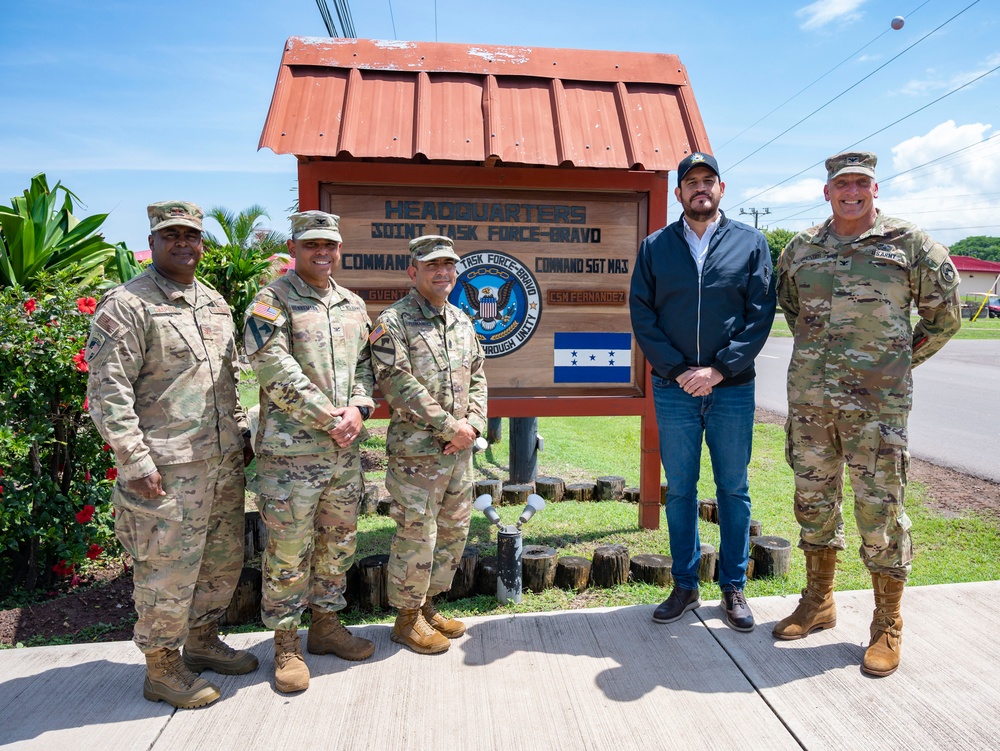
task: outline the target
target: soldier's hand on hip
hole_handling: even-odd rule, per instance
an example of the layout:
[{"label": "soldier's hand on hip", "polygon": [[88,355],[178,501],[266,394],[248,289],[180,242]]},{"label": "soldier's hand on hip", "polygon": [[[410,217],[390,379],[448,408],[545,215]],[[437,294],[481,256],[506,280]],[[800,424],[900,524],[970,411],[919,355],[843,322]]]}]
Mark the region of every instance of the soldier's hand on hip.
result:
[{"label": "soldier's hand on hip", "polygon": [[464,419],[459,422],[458,428],[458,432],[444,448],[443,453],[449,455],[457,453],[470,447],[477,436],[475,429]]},{"label": "soldier's hand on hip", "polygon": [[360,411],[357,407],[349,406],[350,407],[334,409],[333,414],[341,418],[340,422],[328,433],[341,449],[348,447],[357,439],[362,427],[362,417]]},{"label": "soldier's hand on hip", "polygon": [[162,487],[160,473],[154,470],[153,473],[142,478],[127,481],[126,486],[129,491],[135,495],[143,498],[152,499],[166,494]]}]

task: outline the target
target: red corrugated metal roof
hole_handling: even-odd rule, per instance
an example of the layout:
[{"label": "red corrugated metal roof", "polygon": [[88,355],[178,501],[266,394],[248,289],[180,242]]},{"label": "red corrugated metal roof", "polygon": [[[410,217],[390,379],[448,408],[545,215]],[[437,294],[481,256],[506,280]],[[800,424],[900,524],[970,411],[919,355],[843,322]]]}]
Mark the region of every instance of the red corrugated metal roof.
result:
[{"label": "red corrugated metal roof", "polygon": [[297,37],[288,40],[259,146],[305,158],[420,161],[434,163],[467,163],[671,171],[692,150],[710,151],[708,140],[684,67],[675,55],[662,54]]},{"label": "red corrugated metal roof", "polygon": [[1000,275],[1000,262],[993,262],[965,256],[952,255],[951,258],[955,265],[957,271],[974,272],[986,272]]}]

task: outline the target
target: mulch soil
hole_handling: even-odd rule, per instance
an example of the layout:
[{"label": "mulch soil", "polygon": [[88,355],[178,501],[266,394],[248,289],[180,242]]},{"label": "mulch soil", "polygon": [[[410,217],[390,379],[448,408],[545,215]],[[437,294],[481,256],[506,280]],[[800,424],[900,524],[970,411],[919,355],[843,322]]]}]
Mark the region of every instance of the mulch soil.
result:
[{"label": "mulch soil", "polygon": [[[53,640],[69,643],[88,643],[98,641],[130,640],[135,617],[133,608],[131,570],[119,562],[107,562],[105,567],[85,574],[74,589],[63,583],[60,589],[41,594],[37,602],[21,607],[0,611],[0,645],[47,643]],[[921,460],[912,460],[909,478],[925,485],[929,491],[928,503],[931,509],[944,516],[953,517],[973,513],[995,519],[1000,525],[1000,485]],[[758,409],[757,421],[783,425],[784,417]],[[365,469],[384,466],[384,460],[372,453],[364,458]]]}]

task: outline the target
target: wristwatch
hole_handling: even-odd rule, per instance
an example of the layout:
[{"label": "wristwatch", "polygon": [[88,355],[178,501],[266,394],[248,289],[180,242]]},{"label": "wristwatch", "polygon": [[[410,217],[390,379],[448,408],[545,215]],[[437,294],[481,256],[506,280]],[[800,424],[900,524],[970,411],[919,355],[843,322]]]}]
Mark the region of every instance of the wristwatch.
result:
[{"label": "wristwatch", "polygon": [[361,414],[362,420],[367,420],[370,416],[372,412],[371,408],[367,406],[358,406],[357,408]]}]

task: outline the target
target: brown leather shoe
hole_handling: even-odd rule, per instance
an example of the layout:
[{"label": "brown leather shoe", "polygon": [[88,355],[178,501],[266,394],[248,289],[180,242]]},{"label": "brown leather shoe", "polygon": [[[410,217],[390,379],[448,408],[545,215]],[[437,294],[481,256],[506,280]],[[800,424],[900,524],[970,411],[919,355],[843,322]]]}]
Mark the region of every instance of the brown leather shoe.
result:
[{"label": "brown leather shoe", "polygon": [[337,612],[327,612],[314,609],[312,613],[312,623],[307,632],[307,651],[312,654],[333,654],[348,661],[358,661],[366,659],[374,653],[374,642],[353,635],[341,624]]},{"label": "brown leather shoe", "polygon": [[179,651],[175,649],[161,648],[145,655],[146,661],[146,674],[143,687],[144,698],[153,702],[164,701],[177,708],[194,708],[207,705],[217,700],[221,695],[218,688],[194,673],[186,666]]},{"label": "brown leather shoe", "polygon": [[726,622],[729,627],[739,632],[751,632],[755,627],[753,615],[742,590],[722,591],[722,599],[720,603],[726,614]]},{"label": "brown leather shoe", "polygon": [[447,651],[450,646],[449,640],[429,625],[424,618],[419,608],[406,609],[400,608],[390,638],[395,642],[403,644],[419,654],[435,654]]},{"label": "brown leather shoe", "polygon": [[466,630],[466,626],[461,621],[451,618],[447,618],[439,613],[435,606],[431,597],[428,597],[421,609],[421,613],[424,619],[430,626],[448,639],[455,639],[465,634]]}]

